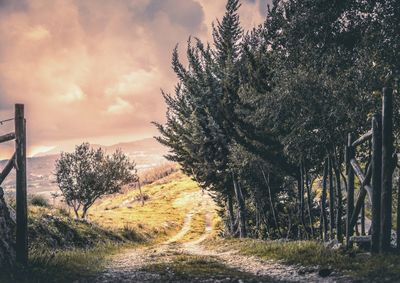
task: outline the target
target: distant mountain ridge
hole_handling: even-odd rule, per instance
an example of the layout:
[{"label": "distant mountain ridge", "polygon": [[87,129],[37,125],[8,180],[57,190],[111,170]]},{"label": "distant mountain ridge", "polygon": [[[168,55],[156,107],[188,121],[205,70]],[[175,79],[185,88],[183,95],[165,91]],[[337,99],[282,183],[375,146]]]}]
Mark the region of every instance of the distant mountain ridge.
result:
[{"label": "distant mountain ridge", "polygon": [[[121,149],[124,152],[129,154],[130,153],[140,151],[145,151],[152,150],[160,153],[164,155],[167,151],[166,147],[157,142],[154,138],[144,138],[146,139],[137,140],[129,142],[123,142],[111,145],[90,144],[92,148],[101,148],[105,149],[108,153],[113,152],[117,149]],[[47,156],[54,155],[58,155],[64,151],[56,147],[46,152],[40,153],[33,156],[32,158]]]},{"label": "distant mountain ridge", "polygon": [[[109,154],[118,149],[120,149],[132,159],[136,164],[139,171],[154,167],[166,162],[164,155],[168,152],[167,148],[160,144],[154,138],[147,138],[145,139],[129,142],[118,143],[110,146],[105,146],[96,144],[90,145],[94,148],[103,148]],[[55,164],[61,153],[60,149],[55,148],[48,152],[36,155],[27,159],[28,187],[28,193],[34,194],[39,193],[48,195],[57,189],[54,176]],[[12,192],[15,188],[15,172],[13,171],[7,178],[2,185],[7,190]],[[2,160],[0,163],[0,171],[4,167],[8,160]]]}]

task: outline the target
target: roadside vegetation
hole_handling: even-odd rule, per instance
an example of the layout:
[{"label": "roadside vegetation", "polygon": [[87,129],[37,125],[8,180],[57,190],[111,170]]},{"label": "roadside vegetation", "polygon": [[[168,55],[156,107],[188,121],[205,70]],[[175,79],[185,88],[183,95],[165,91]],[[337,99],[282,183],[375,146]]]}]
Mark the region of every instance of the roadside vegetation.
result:
[{"label": "roadside vegetation", "polygon": [[149,197],[142,206],[139,189],[132,187],[124,187],[123,192],[104,197],[96,202],[89,213],[88,219],[80,219],[66,206],[61,203],[55,206],[51,205],[47,199],[41,196],[29,196],[29,266],[26,270],[18,266],[15,273],[7,275],[3,274],[0,277],[1,282],[71,282],[78,279],[89,279],[98,274],[106,265],[114,254],[126,249],[161,242],[180,229],[186,213],[192,209],[190,201],[182,201],[186,196],[200,191],[197,184],[188,177],[171,169],[166,170],[175,173],[167,174],[163,173],[164,178],[158,179],[154,178],[154,183],[142,187],[142,193]]},{"label": "roadside vegetation", "polygon": [[236,251],[240,254],[247,256],[254,256],[262,260],[278,262],[289,265],[295,265],[300,267],[303,272],[319,272],[325,277],[337,272],[347,275],[354,280],[361,280],[371,282],[396,282],[400,280],[400,256],[396,254],[372,256],[368,253],[358,251],[355,249],[348,251],[344,249],[333,249],[318,241],[292,241],[245,239],[223,238],[215,237],[207,240],[204,244],[205,248],[215,250],[219,252]]},{"label": "roadside vegetation", "polygon": [[103,199],[94,205],[88,216],[93,221],[111,229],[121,229],[128,227],[145,233],[147,238],[159,237],[164,238],[168,235],[180,229],[186,215],[192,207],[190,196],[199,192],[199,187],[194,181],[180,172],[176,172],[172,174],[143,187],[141,192],[146,196],[146,200],[142,206],[139,190],[128,190],[122,194],[117,194]]},{"label": "roadside vegetation", "polygon": [[[171,149],[167,159],[180,163],[183,171],[197,181],[201,187],[212,192],[219,206],[224,226],[224,235],[242,238],[336,241],[349,247],[352,236],[364,236],[363,241],[370,241],[374,253],[400,253],[400,224],[394,225],[394,217],[400,223],[400,172],[396,157],[400,142],[399,50],[400,2],[393,0],[378,1],[284,0],[273,1],[266,12],[264,23],[251,30],[245,30],[240,20],[241,0],[227,0],[224,16],[212,24],[212,39],[210,43],[190,37],[186,47],[176,46],[172,53],[172,67],[177,80],[173,93],[161,92],[167,106],[165,123],[154,123],[159,131],[158,141]],[[391,245],[390,231],[397,226],[398,239],[397,250]],[[372,138],[371,126],[378,127],[381,115],[386,122],[385,131],[375,130]],[[369,238],[368,215],[375,215],[372,220],[375,225]],[[359,218],[362,228],[355,232],[353,228]],[[385,168],[385,179],[380,180],[380,168]],[[380,132],[386,143],[379,146]],[[372,198],[372,189],[379,192]],[[380,159],[380,150],[386,154]],[[355,175],[361,182],[354,182]],[[353,142],[363,135],[363,139]],[[371,144],[378,147],[372,150]]]}]

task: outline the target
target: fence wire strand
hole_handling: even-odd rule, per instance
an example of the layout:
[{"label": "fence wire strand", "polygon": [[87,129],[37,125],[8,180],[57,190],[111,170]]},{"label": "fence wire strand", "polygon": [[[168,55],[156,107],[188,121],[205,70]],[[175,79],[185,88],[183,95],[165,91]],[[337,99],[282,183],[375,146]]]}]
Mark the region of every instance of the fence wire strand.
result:
[{"label": "fence wire strand", "polygon": [[0,121],[0,125],[2,125],[7,122],[13,121],[15,119],[13,118],[8,118],[10,119],[5,119]]}]

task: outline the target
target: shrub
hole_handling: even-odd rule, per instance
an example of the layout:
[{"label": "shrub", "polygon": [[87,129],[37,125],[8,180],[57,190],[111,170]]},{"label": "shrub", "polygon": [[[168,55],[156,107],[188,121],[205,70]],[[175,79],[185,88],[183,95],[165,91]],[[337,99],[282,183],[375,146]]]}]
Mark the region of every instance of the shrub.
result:
[{"label": "shrub", "polygon": [[44,196],[40,195],[35,195],[31,197],[30,202],[31,205],[42,207],[48,207],[50,206],[48,201]]},{"label": "shrub", "polygon": [[134,228],[128,225],[125,225],[121,232],[121,235],[126,239],[130,241],[139,242],[143,242],[145,241],[145,237],[134,229]]},{"label": "shrub", "polygon": [[[103,149],[92,149],[88,143],[83,143],[75,148],[75,152],[71,153],[62,153],[60,158],[56,162],[56,179],[65,201],[67,205],[73,208],[76,217],[86,218],[88,209],[93,205],[95,201],[103,196],[119,192],[124,185],[137,182],[138,178],[136,172],[135,163],[130,161],[128,156],[118,150],[111,155],[107,155]],[[81,210],[81,216],[78,215]]]}]

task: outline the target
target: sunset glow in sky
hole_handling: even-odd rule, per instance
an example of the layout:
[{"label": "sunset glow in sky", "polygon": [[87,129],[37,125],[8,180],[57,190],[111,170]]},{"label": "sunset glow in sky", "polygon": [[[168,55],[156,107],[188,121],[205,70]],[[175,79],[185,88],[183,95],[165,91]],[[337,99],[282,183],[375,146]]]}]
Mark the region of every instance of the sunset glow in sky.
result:
[{"label": "sunset glow in sky", "polygon": [[[179,42],[183,53],[190,35],[211,41],[211,22],[223,16],[225,0],[65,0],[0,0],[0,120],[11,117],[14,103],[24,103],[26,110],[29,150],[30,154],[42,152],[56,147],[67,150],[77,143],[84,141],[102,144],[110,144],[150,137],[157,134],[150,121],[164,121],[165,107],[159,88],[172,91],[176,80],[170,67],[172,49]],[[267,0],[244,0],[240,11],[243,27],[251,28],[263,22],[266,12]],[[8,157],[13,144],[0,146],[0,158]],[[13,124],[0,125],[0,135],[8,132]]]}]

